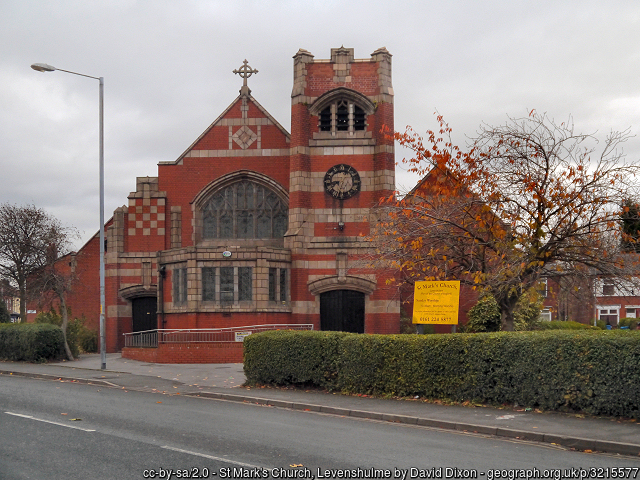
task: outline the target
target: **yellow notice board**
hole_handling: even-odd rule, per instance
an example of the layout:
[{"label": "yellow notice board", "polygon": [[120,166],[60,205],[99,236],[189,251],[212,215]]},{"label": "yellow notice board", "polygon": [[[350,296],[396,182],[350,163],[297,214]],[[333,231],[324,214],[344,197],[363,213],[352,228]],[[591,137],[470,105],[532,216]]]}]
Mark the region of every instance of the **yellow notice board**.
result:
[{"label": "yellow notice board", "polygon": [[413,324],[450,324],[454,325],[458,324],[459,301],[460,285],[460,281],[416,281],[415,286],[414,293]]}]

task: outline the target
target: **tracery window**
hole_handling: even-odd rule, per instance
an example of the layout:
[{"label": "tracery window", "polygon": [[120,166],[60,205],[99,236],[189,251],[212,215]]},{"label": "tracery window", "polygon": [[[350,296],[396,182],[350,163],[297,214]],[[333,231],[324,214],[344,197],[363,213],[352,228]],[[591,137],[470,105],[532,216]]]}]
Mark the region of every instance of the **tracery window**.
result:
[{"label": "tracery window", "polygon": [[248,180],[243,180],[232,184],[215,193],[204,207],[202,212],[203,224],[203,239],[229,238],[252,239],[282,238],[286,232],[288,225],[288,206],[276,193],[264,186]]},{"label": "tracery window", "polygon": [[215,283],[216,273],[216,269],[212,267],[204,267],[202,270],[202,301],[216,301]]},{"label": "tracery window", "polygon": [[252,300],[252,267],[238,267],[238,301],[248,301]]},{"label": "tracery window", "polygon": [[205,302],[213,302],[218,303],[222,306],[230,306],[242,302],[253,300],[253,271],[252,267],[202,267],[202,300]]},{"label": "tracery window", "polygon": [[173,305],[182,305],[186,303],[187,299],[187,269],[184,267],[173,269],[173,275],[172,279],[173,287],[172,293],[173,297]]},{"label": "tracery window", "polygon": [[230,305],[234,303],[234,267],[220,267],[220,303],[223,305]]},{"label": "tracery window", "polygon": [[287,300],[287,270],[284,268],[275,268],[271,267],[268,272],[268,283],[269,291],[268,296],[270,302],[278,302],[285,304]]},{"label": "tracery window", "polygon": [[319,114],[319,130],[322,132],[349,132],[365,130],[366,126],[366,118],[364,110],[353,102],[345,99],[341,99],[325,107]]}]

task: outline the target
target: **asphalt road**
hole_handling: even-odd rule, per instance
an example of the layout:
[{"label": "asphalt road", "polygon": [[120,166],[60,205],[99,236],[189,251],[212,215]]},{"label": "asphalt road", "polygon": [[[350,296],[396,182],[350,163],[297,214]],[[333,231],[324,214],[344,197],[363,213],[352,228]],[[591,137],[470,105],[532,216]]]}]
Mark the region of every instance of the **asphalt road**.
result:
[{"label": "asphalt road", "polygon": [[[445,432],[422,427],[387,423],[308,412],[198,398],[32,379],[23,377],[0,377],[0,479],[112,479],[177,478],[266,478],[310,475],[316,478],[333,478],[343,470],[364,469],[353,472],[363,479],[371,468],[389,471],[390,478],[423,478],[429,475],[465,473],[475,478],[494,480],[494,470],[525,469],[544,478],[546,469],[551,478],[573,478],[565,473],[580,475],[580,468],[640,467],[640,459],[572,452],[557,447],[469,434]],[[616,471],[616,478],[640,478],[640,470]],[[601,478],[613,478],[610,471],[603,470]]]}]

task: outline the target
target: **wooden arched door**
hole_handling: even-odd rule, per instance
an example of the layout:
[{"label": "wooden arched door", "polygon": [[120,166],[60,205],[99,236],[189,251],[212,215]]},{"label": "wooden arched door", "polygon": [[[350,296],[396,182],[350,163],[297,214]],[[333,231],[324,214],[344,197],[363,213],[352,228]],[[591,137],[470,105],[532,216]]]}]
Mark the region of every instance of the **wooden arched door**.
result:
[{"label": "wooden arched door", "polygon": [[157,329],[157,297],[138,297],[132,299],[132,331],[135,332]]},{"label": "wooden arched door", "polygon": [[342,331],[354,333],[364,333],[365,305],[365,294],[354,290],[331,290],[320,294],[320,304],[321,330],[338,331]]}]

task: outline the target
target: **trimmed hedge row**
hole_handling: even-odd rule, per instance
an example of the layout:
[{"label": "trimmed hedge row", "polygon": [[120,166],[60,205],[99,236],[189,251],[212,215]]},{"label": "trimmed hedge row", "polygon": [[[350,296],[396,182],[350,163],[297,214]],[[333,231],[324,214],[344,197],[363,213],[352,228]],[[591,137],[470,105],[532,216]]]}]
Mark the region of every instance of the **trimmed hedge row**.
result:
[{"label": "trimmed hedge row", "polygon": [[573,321],[539,321],[536,326],[536,330],[604,330],[604,324],[602,329],[598,326],[589,325]]},{"label": "trimmed hedge row", "polygon": [[331,332],[309,332],[275,331],[248,336],[244,342],[244,369],[248,384],[311,385],[352,393],[398,396],[420,396],[428,398],[501,404],[514,404],[551,410],[583,411],[590,414],[640,418],[640,332],[610,331],[559,331],[441,335],[362,335]]},{"label": "trimmed hedge row", "polygon": [[325,332],[309,331],[297,333],[292,331],[271,331],[245,337],[244,344],[244,368],[247,379],[250,383],[266,383],[279,385],[298,384],[310,384],[330,389],[335,388],[337,374],[339,370],[340,348],[342,340],[351,334],[340,332]]},{"label": "trimmed hedge row", "polygon": [[63,335],[60,327],[48,324],[19,324],[3,324],[0,328],[0,359],[15,361],[23,361],[38,362],[61,359],[65,357]]}]

